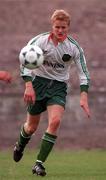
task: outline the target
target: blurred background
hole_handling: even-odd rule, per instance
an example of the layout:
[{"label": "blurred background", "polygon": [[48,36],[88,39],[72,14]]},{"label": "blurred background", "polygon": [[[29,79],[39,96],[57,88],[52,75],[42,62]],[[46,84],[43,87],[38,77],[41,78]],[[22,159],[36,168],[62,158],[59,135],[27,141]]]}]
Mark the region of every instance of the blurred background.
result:
[{"label": "blurred background", "polygon": [[[91,79],[91,85],[89,91],[89,103],[91,111],[91,119],[88,119],[80,107],[79,102],[79,97],[80,93],[79,89],[77,73],[74,64],[72,65],[72,69],[70,73],[70,79],[71,87],[68,93],[66,109],[60,128],[58,135],[58,139],[55,148],[79,149],[83,149],[106,148],[106,59],[105,61],[106,53],[106,0],[57,0],[53,1],[47,0],[39,0],[41,1],[33,0],[0,0],[0,70],[7,70],[11,72],[14,78],[12,84],[8,85],[4,82],[0,81],[0,149],[13,148],[14,144],[18,137],[21,126],[26,117],[26,107],[23,101],[24,83],[20,76],[19,63],[18,56],[21,49],[28,41],[39,33],[50,31],[50,18],[54,10],[59,9],[63,9],[69,12],[72,17],[70,29],[70,35],[77,40],[84,50]],[[47,114],[43,113],[39,127],[28,146],[32,148],[35,148],[39,146],[39,140],[42,136],[47,126]]]}]

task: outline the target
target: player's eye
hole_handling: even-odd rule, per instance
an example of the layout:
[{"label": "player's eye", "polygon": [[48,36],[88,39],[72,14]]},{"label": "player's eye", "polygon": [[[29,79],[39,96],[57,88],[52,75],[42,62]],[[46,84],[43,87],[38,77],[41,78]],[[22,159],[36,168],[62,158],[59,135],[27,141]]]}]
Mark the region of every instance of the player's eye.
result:
[{"label": "player's eye", "polygon": [[63,26],[60,28],[64,29],[67,27]]},{"label": "player's eye", "polygon": [[65,29],[67,27],[63,26],[55,26],[56,29]]},{"label": "player's eye", "polygon": [[57,29],[61,28],[59,26],[55,26],[56,30]]}]

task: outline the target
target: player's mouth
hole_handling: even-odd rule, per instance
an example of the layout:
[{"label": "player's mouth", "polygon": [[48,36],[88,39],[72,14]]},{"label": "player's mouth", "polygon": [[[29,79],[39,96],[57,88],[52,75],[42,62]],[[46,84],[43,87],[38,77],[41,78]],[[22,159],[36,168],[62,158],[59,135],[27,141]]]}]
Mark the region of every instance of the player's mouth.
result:
[{"label": "player's mouth", "polygon": [[57,39],[60,41],[64,41],[66,37],[66,34],[60,33],[57,35]]},{"label": "player's mouth", "polygon": [[64,34],[63,33],[59,33],[58,36],[59,38],[60,36],[60,38],[64,36]]}]

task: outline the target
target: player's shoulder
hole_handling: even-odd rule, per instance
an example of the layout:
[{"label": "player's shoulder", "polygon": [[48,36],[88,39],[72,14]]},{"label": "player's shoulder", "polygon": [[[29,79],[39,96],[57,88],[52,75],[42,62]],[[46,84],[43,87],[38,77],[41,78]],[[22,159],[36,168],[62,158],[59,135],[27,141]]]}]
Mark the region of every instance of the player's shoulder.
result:
[{"label": "player's shoulder", "polygon": [[83,51],[82,47],[80,45],[77,40],[76,40],[70,35],[67,36],[67,37],[69,41],[73,46],[74,48],[81,52]]},{"label": "player's shoulder", "polygon": [[70,35],[68,35],[67,38],[69,41],[71,43],[76,46],[79,46],[80,48],[80,46],[77,40],[76,40]]},{"label": "player's shoulder", "polygon": [[38,34],[38,35],[34,37],[29,41],[27,45],[31,45],[35,43],[36,43],[37,40],[41,39],[42,40],[48,37],[50,33],[51,32],[46,32],[44,33]]}]

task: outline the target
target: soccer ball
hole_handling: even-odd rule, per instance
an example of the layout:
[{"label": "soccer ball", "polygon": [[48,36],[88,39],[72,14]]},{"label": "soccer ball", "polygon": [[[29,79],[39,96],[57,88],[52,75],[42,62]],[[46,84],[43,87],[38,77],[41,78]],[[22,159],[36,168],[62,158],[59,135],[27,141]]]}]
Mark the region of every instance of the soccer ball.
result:
[{"label": "soccer ball", "polygon": [[43,64],[44,60],[44,57],[43,52],[40,47],[39,47],[36,45],[28,45],[23,48],[22,49],[20,52],[19,57],[20,64],[29,69],[35,69],[39,67],[39,66]]}]

